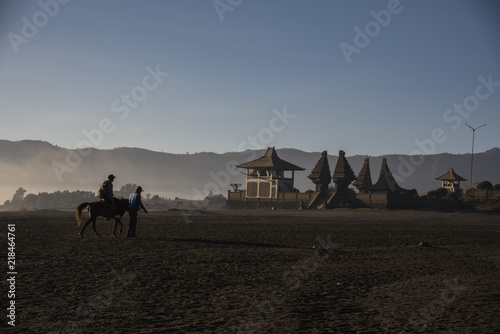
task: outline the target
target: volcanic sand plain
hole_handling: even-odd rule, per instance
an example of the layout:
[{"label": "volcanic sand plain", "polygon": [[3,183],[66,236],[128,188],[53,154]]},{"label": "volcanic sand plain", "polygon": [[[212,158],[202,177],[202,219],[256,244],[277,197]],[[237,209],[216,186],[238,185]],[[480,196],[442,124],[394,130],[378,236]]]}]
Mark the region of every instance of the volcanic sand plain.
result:
[{"label": "volcanic sand plain", "polygon": [[8,286],[6,279],[2,280],[3,327],[10,333],[160,333],[164,332],[271,333],[414,333],[418,332],[463,333],[498,333],[500,328],[500,216],[426,211],[349,210],[348,209],[316,211],[165,211],[139,215],[137,238],[124,238],[129,218],[124,216],[124,233],[114,239],[111,235],[113,221],[97,220],[98,239],[90,227],[80,239],[73,212],[47,211],[0,212],[1,248],[7,258],[7,224],[15,224],[16,281],[15,285],[16,327],[7,326]]}]

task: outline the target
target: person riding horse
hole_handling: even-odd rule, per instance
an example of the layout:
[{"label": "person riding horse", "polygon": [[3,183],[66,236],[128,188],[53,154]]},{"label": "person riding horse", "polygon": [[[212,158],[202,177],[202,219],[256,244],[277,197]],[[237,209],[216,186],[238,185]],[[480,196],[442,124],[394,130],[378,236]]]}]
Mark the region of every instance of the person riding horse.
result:
[{"label": "person riding horse", "polygon": [[103,182],[99,191],[99,196],[103,202],[111,207],[115,213],[115,214],[114,218],[118,218],[117,219],[121,218],[121,217],[118,213],[115,206],[115,200],[113,194],[113,182],[116,177],[112,174],[108,175],[108,180],[103,181]]}]

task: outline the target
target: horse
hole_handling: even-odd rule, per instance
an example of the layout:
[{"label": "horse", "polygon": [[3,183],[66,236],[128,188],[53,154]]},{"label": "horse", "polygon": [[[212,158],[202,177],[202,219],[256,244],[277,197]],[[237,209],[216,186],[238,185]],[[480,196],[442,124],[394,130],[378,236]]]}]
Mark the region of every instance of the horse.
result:
[{"label": "horse", "polygon": [[76,210],[76,217],[78,224],[77,229],[81,224],[81,216],[83,209],[88,208],[90,218],[86,221],[83,227],[79,233],[79,237],[83,238],[84,231],[88,225],[92,222],[92,227],[96,235],[100,237],[96,229],[95,225],[97,217],[101,216],[102,217],[115,219],[115,223],[114,228],[112,234],[113,237],[117,237],[116,236],[115,232],[118,224],[120,224],[120,230],[119,232],[121,235],[122,231],[123,225],[120,219],[114,217],[117,214],[123,216],[125,212],[128,212],[128,199],[120,199],[114,198],[115,208],[117,212],[115,213],[111,206],[107,204],[102,201],[94,202],[87,202],[80,204]]}]

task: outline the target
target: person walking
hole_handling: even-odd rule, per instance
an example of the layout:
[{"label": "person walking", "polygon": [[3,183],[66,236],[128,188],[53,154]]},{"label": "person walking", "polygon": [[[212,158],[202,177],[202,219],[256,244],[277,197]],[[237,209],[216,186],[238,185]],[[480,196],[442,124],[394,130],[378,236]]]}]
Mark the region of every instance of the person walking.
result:
[{"label": "person walking", "polygon": [[141,186],[138,186],[134,192],[130,194],[129,199],[128,208],[130,218],[129,225],[126,238],[136,237],[136,228],[138,211],[141,209],[146,213],[148,213],[147,209],[144,206],[141,199],[141,193],[143,190]]}]

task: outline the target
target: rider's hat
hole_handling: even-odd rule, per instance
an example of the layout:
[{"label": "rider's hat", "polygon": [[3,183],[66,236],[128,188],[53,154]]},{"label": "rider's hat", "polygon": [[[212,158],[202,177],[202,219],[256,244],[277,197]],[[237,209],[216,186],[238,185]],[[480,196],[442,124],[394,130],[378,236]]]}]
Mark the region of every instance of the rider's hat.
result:
[{"label": "rider's hat", "polygon": [[112,174],[111,173],[108,177],[109,180],[114,179],[117,177]]}]

